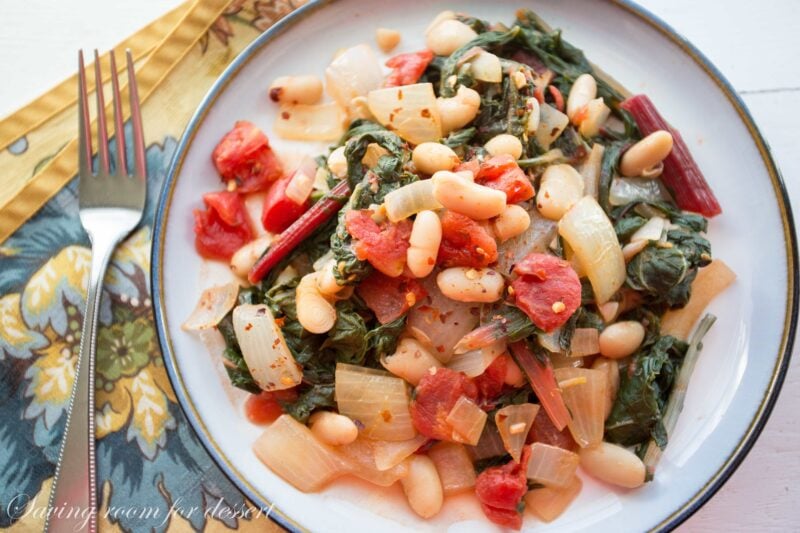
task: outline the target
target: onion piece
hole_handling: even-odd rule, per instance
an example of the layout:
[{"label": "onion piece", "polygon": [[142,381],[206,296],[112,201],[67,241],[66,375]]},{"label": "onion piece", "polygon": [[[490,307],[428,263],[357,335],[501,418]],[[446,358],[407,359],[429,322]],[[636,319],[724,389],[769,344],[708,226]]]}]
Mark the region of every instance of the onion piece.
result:
[{"label": "onion piece", "polygon": [[515,462],[520,462],[523,447],[526,442],[527,436],[540,409],[539,405],[528,403],[509,405],[497,411],[495,415],[495,422],[502,440],[505,449],[512,457]]},{"label": "onion piece", "polygon": [[385,195],[384,202],[387,216],[391,222],[397,222],[425,210],[436,210],[443,207],[435,198],[433,194],[433,183],[430,179],[416,181],[392,191]]},{"label": "onion piece", "polygon": [[529,254],[535,252],[545,252],[556,234],[557,226],[555,222],[543,217],[533,205],[527,210],[530,218],[530,224],[524,232],[500,244],[498,248],[498,261],[496,269],[505,275],[509,275],[516,264]]},{"label": "onion piece", "polygon": [[528,463],[527,478],[550,487],[567,487],[575,476],[580,459],[577,454],[559,447],[535,441],[531,446],[531,455]]},{"label": "onion piece", "polygon": [[494,360],[506,350],[506,343],[504,339],[500,339],[493,342],[489,345],[482,348],[455,355],[450,360],[446,366],[452,370],[461,372],[470,377],[476,377],[482,374],[491,365]]},{"label": "onion piece", "polygon": [[331,141],[340,139],[345,130],[345,124],[347,116],[343,108],[334,102],[329,103],[308,105],[304,104],[299,104],[281,107],[273,127],[276,134],[285,139],[301,140]]},{"label": "onion piece", "polygon": [[572,357],[581,357],[589,355],[593,355],[599,353],[599,331],[594,328],[575,328],[570,344],[569,355]]},{"label": "onion piece", "polygon": [[314,187],[317,166],[314,160],[310,158],[304,158],[301,163],[295,171],[285,190],[285,195],[295,203],[299,205],[303,205],[310,195]]},{"label": "onion piece", "polygon": [[562,328],[557,328],[549,332],[537,332],[537,339],[540,345],[552,353],[560,353],[562,350],[560,343],[560,337],[562,333]]},{"label": "onion piece", "polygon": [[378,470],[382,471],[387,470],[399,464],[405,459],[418,450],[428,440],[425,436],[420,434],[412,439],[401,441],[374,441],[374,462]]},{"label": "onion piece", "polygon": [[403,461],[385,470],[379,470],[376,465],[375,441],[363,438],[358,438],[352,443],[336,447],[336,451],[345,463],[346,472],[375,485],[387,487],[408,475],[408,461]]},{"label": "onion piece", "polygon": [[368,93],[368,107],[378,122],[395,132],[403,139],[415,145],[429,141],[438,141],[442,136],[442,127],[432,83],[420,83],[416,84],[373,90]]},{"label": "onion piece", "polygon": [[302,381],[303,373],[302,369],[295,360],[268,306],[261,304],[243,304],[234,308],[232,318],[236,338],[249,371],[260,388],[267,391],[282,390],[296,386]]},{"label": "onion piece", "polygon": [[605,413],[608,391],[608,378],[606,373],[602,371],[583,368],[559,368],[554,371],[558,383],[576,380],[572,386],[566,387],[562,390],[562,396],[573,417],[568,426],[575,441],[582,447],[587,447],[598,443],[603,440]]},{"label": "onion piece", "polygon": [[475,57],[470,59],[470,70],[472,75],[476,80],[493,83],[498,83],[502,81],[502,68],[500,60],[497,56],[487,51],[481,50]]},{"label": "onion piece", "polygon": [[569,122],[568,116],[546,103],[540,104],[540,120],[535,135],[536,140],[543,150],[548,150],[550,146],[563,132]]},{"label": "onion piece", "polygon": [[564,488],[552,487],[544,487],[535,489],[529,492],[525,496],[526,510],[529,510],[540,519],[546,522],[550,522],[562,514],[574,500],[580,492],[582,488],[582,482],[579,477],[574,476]]},{"label": "onion piece", "polygon": [[614,178],[611,183],[609,190],[609,203],[614,206],[626,205],[636,201],[643,201],[654,202],[663,201],[668,198],[668,194],[659,180],[644,178]]},{"label": "onion piece", "polygon": [[586,160],[580,168],[579,171],[584,179],[584,193],[596,199],[599,197],[599,179],[602,161],[605,148],[601,143],[594,143]]},{"label": "onion piece", "polygon": [[655,216],[650,219],[631,236],[630,241],[632,243],[639,241],[656,241],[660,240],[663,233],[669,224],[669,221],[662,217],[658,216]]},{"label": "onion piece", "polygon": [[583,266],[591,283],[596,301],[600,305],[608,301],[624,283],[626,278],[626,266],[617,236],[609,219],[595,199],[589,196],[585,196],[568,210],[558,223],[559,233],[568,243]]},{"label": "onion piece", "polygon": [[447,416],[446,421],[453,429],[453,441],[474,445],[478,443],[487,419],[487,414],[470,399],[462,395],[458,400]]},{"label": "onion piece", "polygon": [[253,450],[258,458],[276,474],[302,492],[312,492],[318,490],[330,481],[342,475],[348,468],[344,460],[329,446],[319,441],[308,428],[288,415],[284,414],[268,427],[253,444]]},{"label": "onion piece", "polygon": [[473,464],[465,448],[462,444],[441,441],[428,450],[428,455],[435,465],[441,481],[443,491],[446,496],[463,492],[475,486],[476,476]]},{"label": "onion piece", "polygon": [[235,282],[231,282],[224,285],[215,286],[207,289],[202,292],[194,310],[181,327],[186,331],[199,331],[214,328],[236,304],[239,291],[239,284]]},{"label": "onion piece", "polygon": [[358,366],[338,363],[335,372],[335,398],[340,413],[360,422],[364,426],[360,433],[366,437],[378,440],[401,441],[412,439],[417,434],[412,422],[409,410],[410,398],[408,388],[404,380],[393,376],[389,373]]},{"label": "onion piece", "polygon": [[348,108],[352,100],[359,96],[366,96],[370,91],[382,87],[383,77],[380,64],[377,57],[369,46],[364,43],[345,50],[335,58],[325,71],[326,89],[330,96],[344,108]]}]

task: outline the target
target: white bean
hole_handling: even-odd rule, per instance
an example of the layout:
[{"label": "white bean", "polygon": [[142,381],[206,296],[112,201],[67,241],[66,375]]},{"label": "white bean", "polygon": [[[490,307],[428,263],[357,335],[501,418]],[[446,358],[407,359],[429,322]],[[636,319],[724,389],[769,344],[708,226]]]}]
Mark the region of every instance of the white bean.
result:
[{"label": "white bean", "polygon": [[467,43],[477,37],[477,33],[467,25],[457,20],[449,19],[441,22],[432,28],[426,36],[426,46],[437,55],[448,56]]},{"label": "white bean", "polygon": [[302,277],[296,289],[296,306],[297,318],[303,328],[312,333],[325,333],[332,328],[336,320],[336,310],[328,300],[321,295],[317,285],[319,272],[313,272]]},{"label": "white bean", "polygon": [[409,472],[407,476],[400,480],[411,509],[420,516],[424,518],[430,518],[439,512],[442,506],[444,497],[440,477],[432,460],[427,455],[412,455],[409,461]]},{"label": "white bean", "polygon": [[394,49],[399,44],[401,37],[401,35],[399,31],[386,28],[377,28],[376,33],[376,41],[380,49],[385,53],[387,53]]},{"label": "white bean", "polygon": [[487,303],[496,301],[501,298],[504,287],[504,281],[502,275],[491,269],[476,269],[465,267],[453,267],[441,271],[437,276],[437,284],[443,295],[453,300],[465,302],[480,302]]},{"label": "white bean", "polygon": [[398,344],[395,352],[391,355],[381,358],[381,363],[387,370],[393,374],[402,378],[416,387],[419,382],[427,373],[430,368],[442,366],[441,362],[432,355],[420,342],[413,338],[403,338]]},{"label": "white bean", "polygon": [[345,147],[342,146],[337,148],[328,156],[327,163],[329,170],[337,177],[341,179],[346,177],[348,169],[347,161],[345,155]]},{"label": "white bean", "polygon": [[521,157],[523,148],[521,141],[516,136],[509,134],[500,134],[490,139],[485,145],[485,149],[493,156],[504,154],[511,155],[516,160]]},{"label": "white bean", "polygon": [[623,321],[612,324],[607,327],[600,333],[599,340],[600,353],[604,356],[614,359],[622,358],[632,354],[637,350],[644,340],[645,334],[645,329],[642,324],[636,321]]},{"label": "white bean", "polygon": [[539,212],[546,218],[553,220],[558,220],[576,203],[582,198],[584,183],[580,174],[571,166],[567,164],[559,164],[547,167],[542,177],[536,199]]},{"label": "white bean", "polygon": [[530,225],[530,216],[526,210],[518,205],[507,205],[502,213],[496,218],[493,221],[492,227],[496,238],[503,242],[520,234],[527,230]]},{"label": "white bean", "polygon": [[425,31],[426,36],[437,26],[441,23],[446,20],[452,20],[456,18],[456,14],[451,10],[447,10],[439,13],[431,22],[428,26]]},{"label": "white bean", "polygon": [[577,124],[581,121],[576,120],[576,114],[580,111],[592,100],[596,98],[597,90],[597,82],[591,74],[586,73],[581,75],[576,79],[571,88],[568,97],[566,107],[566,112],[573,124]]},{"label": "white bean", "polygon": [[269,235],[265,235],[246,244],[235,252],[230,261],[230,267],[234,274],[245,279],[249,272],[260,257],[266,250],[273,238]]},{"label": "white bean", "polygon": [[607,376],[608,380],[607,394],[604,419],[608,418],[610,414],[618,392],[620,383],[619,366],[617,360],[606,358],[601,356],[596,358],[592,365],[592,369],[603,371]]},{"label": "white bean", "polygon": [[460,85],[455,96],[448,98],[439,97],[437,100],[437,106],[440,116],[443,134],[445,135],[468,124],[477,116],[481,102],[480,95],[474,90]]},{"label": "white bean", "polygon": [[658,165],[668,156],[672,149],[673,145],[673,137],[668,131],[660,130],[650,134],[635,144],[624,153],[620,162],[620,172],[623,176],[632,177],[637,177],[642,175],[648,170]]},{"label": "white bean", "polygon": [[441,221],[434,211],[427,210],[419,212],[414,221],[409,241],[410,246],[407,251],[407,265],[415,277],[422,278],[430,274],[435,265],[442,234]]},{"label": "white bean", "polygon": [[601,442],[597,445],[579,450],[580,464],[589,474],[601,480],[611,484],[627,488],[635,488],[641,486],[645,480],[645,467],[642,461],[632,452],[620,446],[605,442]]},{"label": "white bean", "polygon": [[322,82],[317,76],[311,75],[302,75],[298,76],[283,76],[276,79],[270,87],[269,92],[270,99],[281,104],[314,104],[318,102],[322,96],[323,88]]},{"label": "white bean", "polygon": [[506,196],[505,192],[494,189],[468,181],[450,171],[439,171],[432,176],[433,184],[433,193],[437,201],[445,207],[476,220],[485,220],[499,215],[504,211],[506,204]]},{"label": "white bean", "polygon": [[328,411],[318,411],[311,416],[308,421],[310,429],[315,436],[325,443],[334,446],[349,444],[356,440],[358,436],[358,428],[354,422],[346,416]]},{"label": "white bean", "polygon": [[412,160],[417,170],[425,174],[431,175],[440,170],[452,170],[460,161],[456,153],[449,147],[443,144],[436,142],[423,142],[415,147],[412,153]]}]

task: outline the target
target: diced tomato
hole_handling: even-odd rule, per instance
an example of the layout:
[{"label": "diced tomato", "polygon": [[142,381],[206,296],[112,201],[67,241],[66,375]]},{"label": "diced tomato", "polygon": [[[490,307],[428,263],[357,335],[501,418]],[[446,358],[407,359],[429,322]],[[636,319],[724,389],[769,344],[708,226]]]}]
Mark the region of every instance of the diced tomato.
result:
[{"label": "diced tomato", "polygon": [[576,449],[577,445],[570,433],[569,429],[565,427],[563,430],[558,430],[544,410],[540,410],[535,417],[530,431],[526,440],[529,443],[538,442],[558,447],[572,451]]},{"label": "diced tomato", "polygon": [[454,172],[469,171],[475,176],[479,172],[481,164],[478,159],[470,159],[472,160],[462,162],[452,170]]},{"label": "diced tomato", "polygon": [[527,200],[533,197],[535,193],[534,188],[530,180],[511,155],[507,154],[502,154],[483,161],[475,177],[475,181],[480,184],[506,193],[508,204],[513,204]]},{"label": "diced tomato", "polygon": [[233,129],[224,136],[212,153],[212,159],[216,168],[224,181],[235,180],[238,191],[245,193],[266,190],[271,182],[282,176],[282,167],[280,161],[271,149],[267,136],[253,124],[247,121],[237,121]]},{"label": "diced tomato", "polygon": [[194,217],[195,245],[198,253],[207,258],[229,260],[236,251],[253,238],[252,232],[243,200],[239,194],[235,192],[221,191],[204,195],[203,200],[207,208],[203,211],[198,209],[194,210]]},{"label": "diced tomato", "polygon": [[446,211],[441,220],[442,230],[442,238],[438,254],[437,260],[443,267],[452,267],[459,266],[479,268],[485,267],[497,260],[497,243],[487,230],[475,221],[468,217],[452,211]]},{"label": "diced tomato", "polygon": [[297,399],[297,393],[295,389],[287,389],[285,390],[268,392],[264,391],[258,394],[251,395],[245,402],[245,414],[249,421],[256,424],[264,424],[272,422],[280,416],[284,411],[281,404],[283,402],[290,402]]},{"label": "diced tomato", "polygon": [[280,233],[286,229],[305,212],[310,208],[311,204],[309,200],[302,204],[298,204],[286,195],[286,188],[295,175],[290,175],[279,179],[273,183],[266,195],[264,200],[261,217],[261,221],[265,230],[275,233]]},{"label": "diced tomato", "polygon": [[476,479],[476,494],[487,517],[496,524],[518,530],[522,524],[522,516],[520,512],[520,503],[527,490],[526,472],[531,450],[527,446],[523,448],[521,462],[517,463],[512,460],[505,465],[486,468]]},{"label": "diced tomato", "polygon": [[403,276],[395,277],[389,277],[375,270],[358,285],[357,292],[371,310],[375,313],[378,320],[381,324],[389,323],[403,315],[412,307],[427,296],[427,291],[416,279]]},{"label": "diced tomato", "polygon": [[483,400],[490,402],[498,396],[499,396],[504,386],[505,377],[510,358],[507,354],[503,353],[494,359],[494,361],[486,368],[482,374],[473,379],[480,392]]},{"label": "diced tomato", "polygon": [[435,55],[429,50],[424,50],[419,52],[400,54],[391,58],[386,62],[386,66],[394,69],[387,77],[384,83],[384,87],[391,87],[414,84],[418,81]]},{"label": "diced tomato", "polygon": [[388,222],[379,226],[372,218],[373,210],[356,210],[347,212],[345,219],[346,230],[355,240],[353,247],[356,256],[362,260],[366,260],[379,271],[391,277],[397,277],[403,273],[412,225],[409,220],[403,220],[397,223]]},{"label": "diced tomato", "polygon": [[547,332],[564,325],[581,304],[581,284],[579,278],[570,263],[554,256],[541,253],[531,253],[514,267],[514,272],[520,276],[512,282],[512,286],[517,305],[528,315],[536,326]]},{"label": "diced tomato", "polygon": [[415,390],[414,396],[410,405],[410,411],[413,423],[418,432],[427,437],[439,440],[452,441],[453,430],[446,421],[448,415],[458,400],[462,395],[474,401],[478,398],[479,391],[473,381],[465,375],[447,368],[438,368],[434,374],[427,373],[420,381]]}]

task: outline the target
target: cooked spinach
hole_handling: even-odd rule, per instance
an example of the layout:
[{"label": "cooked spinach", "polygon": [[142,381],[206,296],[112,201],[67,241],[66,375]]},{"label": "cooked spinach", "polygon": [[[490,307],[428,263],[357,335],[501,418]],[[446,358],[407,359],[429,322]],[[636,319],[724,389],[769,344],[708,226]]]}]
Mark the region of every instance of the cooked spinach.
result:
[{"label": "cooked spinach", "polygon": [[401,334],[405,328],[406,316],[404,315],[389,323],[377,326],[366,333],[365,338],[368,350],[372,352],[374,362],[378,363],[382,357],[391,355],[395,350]]},{"label": "cooked spinach", "polygon": [[303,423],[305,423],[310,415],[315,411],[322,408],[329,408],[335,406],[334,395],[335,388],[333,384],[317,384],[306,388],[298,397],[295,401],[290,402],[282,401],[281,405],[286,413],[290,414],[294,418]]},{"label": "cooked spinach", "polygon": [[456,92],[455,88],[447,83],[449,77],[458,74],[458,65],[461,58],[466,53],[475,47],[479,47],[489,51],[493,49],[509,42],[516,38],[520,31],[520,28],[516,26],[507,31],[487,31],[480,34],[447,57],[442,64],[440,78],[439,94],[444,97],[452,97]]},{"label": "cooked spinach", "polygon": [[366,337],[367,329],[364,319],[356,310],[351,300],[342,300],[336,304],[337,318],[332,329],[327,333],[327,337],[322,345],[322,349],[329,349],[335,352],[337,361],[357,365],[363,365],[368,346]]}]

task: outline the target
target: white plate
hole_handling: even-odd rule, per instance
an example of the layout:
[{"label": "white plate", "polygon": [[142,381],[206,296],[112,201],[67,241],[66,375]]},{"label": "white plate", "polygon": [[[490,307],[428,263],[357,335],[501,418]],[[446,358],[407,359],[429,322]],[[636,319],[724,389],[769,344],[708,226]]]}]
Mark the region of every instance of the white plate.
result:
[{"label": "white plate", "polygon": [[[672,124],[679,129],[718,196],[725,213],[711,222],[709,232],[715,256],[723,258],[738,275],[738,281],[712,304],[710,311],[718,316],[693,377],[685,408],[654,481],[635,491],[614,490],[586,478],[583,492],[563,516],[546,526],[526,514],[525,529],[561,531],[592,527],[594,531],[635,531],[673,528],[706,501],[732,473],[754,442],[766,420],[784,376],[793,339],[796,311],[796,248],[789,207],[780,179],[765,145],[743,104],[717,71],[694,48],[651,15],[626,2],[587,2],[579,0],[550,0],[531,6],[593,61],[634,93],[646,92]],[[194,252],[191,211],[200,205],[200,194],[221,188],[209,154],[237,118],[250,120],[267,132],[277,151],[304,151],[316,156],[325,147],[284,141],[270,134],[276,110],[265,95],[269,81],[282,74],[321,73],[336,49],[364,42],[373,44],[376,26],[399,28],[404,38],[397,52],[422,49],[422,31],[435,14],[450,7],[492,21],[510,21],[521,3],[509,1],[416,2],[344,0],[309,4],[258,38],[223,74],[193,118],[179,146],[160,201],[154,239],[153,283],[159,335],[174,388],[189,418],[211,455],[253,501],[267,508],[274,504],[271,516],[287,527],[320,531],[418,531],[423,530],[494,531],[471,495],[448,501],[437,517],[425,522],[411,512],[397,487],[385,491],[343,479],[319,494],[303,494],[281,480],[257,460],[250,447],[260,430],[244,419],[241,394],[228,385],[219,360],[196,337],[180,330],[203,287],[230,275],[224,267],[204,263]]]}]

